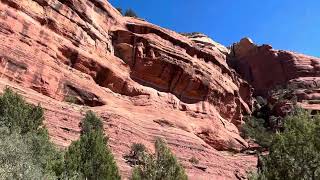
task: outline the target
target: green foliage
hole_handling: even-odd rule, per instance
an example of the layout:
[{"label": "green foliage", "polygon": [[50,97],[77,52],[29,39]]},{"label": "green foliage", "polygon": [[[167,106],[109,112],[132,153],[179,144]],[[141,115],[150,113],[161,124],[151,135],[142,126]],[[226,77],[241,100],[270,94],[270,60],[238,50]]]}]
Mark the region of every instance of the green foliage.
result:
[{"label": "green foliage", "polygon": [[11,134],[1,135],[0,140],[0,179],[38,179],[44,176],[42,171],[40,165],[34,162],[32,157],[33,153],[29,145],[25,143],[24,138],[20,135],[16,133]]},{"label": "green foliage", "polygon": [[262,159],[262,167],[256,179],[292,180],[299,179],[320,179],[320,117],[319,115],[312,117],[308,112],[301,110],[297,110],[296,112],[285,119],[284,131],[276,134],[273,138],[270,148],[269,154]]},{"label": "green foliage", "polygon": [[88,111],[84,119],[81,123],[82,128],[81,132],[83,135],[89,133],[95,132],[98,131],[102,133],[103,135],[103,124],[101,120],[97,117],[96,116],[92,111]]},{"label": "green foliage", "polygon": [[176,159],[169,149],[164,141],[160,139],[157,139],[155,143],[155,151],[156,149],[155,155],[147,154],[149,153],[144,153],[143,158],[143,163],[135,168],[134,169],[132,175],[132,180],[184,180],[188,179],[184,169],[177,161]]},{"label": "green foliage", "polygon": [[86,115],[82,122],[82,132],[79,140],[71,144],[67,151],[65,155],[65,161],[66,177],[72,177],[76,175],[85,179],[93,180],[100,179],[108,179],[112,180],[121,179],[113,156],[110,150],[107,145],[107,140],[104,136],[102,123],[100,119],[94,115],[94,113],[90,111]]},{"label": "green foliage", "polygon": [[78,100],[77,97],[70,95],[69,95],[65,97],[64,100],[66,102],[73,104],[77,104]]},{"label": "green foliage", "polygon": [[269,180],[262,174],[260,174],[256,172],[249,172],[248,175],[248,179],[251,180]]},{"label": "green foliage", "polygon": [[50,179],[59,176],[63,170],[63,157],[60,153],[49,140],[48,132],[43,127],[43,109],[39,106],[34,106],[27,103],[25,101],[21,96],[13,92],[9,89],[5,89],[4,93],[0,98],[0,153],[0,169],[1,179]]},{"label": "green foliage", "polygon": [[126,10],[124,14],[124,16],[133,17],[137,18],[139,16],[130,8]]},{"label": "green foliage", "polygon": [[199,164],[199,160],[197,158],[193,157],[189,159],[189,163],[190,161],[191,163],[196,165]]},{"label": "green foliage", "polygon": [[0,98],[0,126],[3,126],[8,127],[10,132],[17,131],[17,133],[19,133],[26,134],[24,133],[35,131],[41,126],[44,119],[43,114],[43,109],[39,106],[34,106],[29,104],[24,101],[22,97],[15,93],[11,90],[7,88],[8,89],[5,89],[4,93]]},{"label": "green foliage", "polygon": [[64,157],[49,140],[49,136],[47,131],[43,125],[44,116],[43,115],[43,109],[39,106],[34,106],[29,104],[19,95],[7,88],[0,98],[0,179],[33,179],[37,180],[44,179],[87,179],[92,180],[101,179],[108,179],[113,180],[120,179],[118,170],[111,152],[107,147],[107,140],[104,136],[103,131],[103,126],[101,120],[95,116],[93,112],[88,112],[82,123],[82,128],[80,140],[72,143],[65,155],[66,158],[64,162]]},{"label": "green foliage", "polygon": [[133,145],[132,143],[131,149],[131,153],[130,151],[131,157],[132,157],[136,159],[139,159],[145,152],[146,154],[146,149],[145,145],[144,145],[140,143],[134,143]]},{"label": "green foliage", "polygon": [[257,143],[263,147],[269,147],[271,143],[273,133],[267,130],[264,125],[265,123],[264,119],[258,119],[254,117],[247,117],[245,121],[246,122],[242,128],[243,128],[242,131],[244,137],[247,138],[249,137],[254,139],[256,143]]},{"label": "green foliage", "polygon": [[181,35],[189,37],[194,36],[201,34],[203,33],[197,32],[192,32],[190,33],[180,33]]},{"label": "green foliage", "polygon": [[287,85],[285,86],[280,86],[276,87],[272,90],[268,92],[270,97],[271,97],[278,100],[279,101],[288,100],[292,102],[296,102],[297,100],[297,98],[295,94],[295,90],[299,87],[297,87],[294,85]]}]

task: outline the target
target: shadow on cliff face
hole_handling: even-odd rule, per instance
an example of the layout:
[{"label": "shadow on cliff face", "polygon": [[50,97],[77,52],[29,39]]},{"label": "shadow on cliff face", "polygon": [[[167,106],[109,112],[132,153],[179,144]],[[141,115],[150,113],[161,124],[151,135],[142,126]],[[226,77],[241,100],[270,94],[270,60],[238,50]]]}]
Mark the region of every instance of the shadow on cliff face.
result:
[{"label": "shadow on cliff face", "polygon": [[68,48],[61,48],[60,50],[67,60],[64,63],[72,68],[77,70],[92,77],[96,84],[102,87],[104,87],[108,88],[114,92],[117,93],[129,96],[133,96],[144,95],[143,93],[134,88],[131,88],[127,79],[123,78],[118,75],[112,70],[106,66],[98,62],[93,59],[80,54],[75,50]]},{"label": "shadow on cliff face", "polygon": [[65,93],[64,101],[68,101],[67,102],[76,104],[81,105],[86,105],[92,107],[101,106],[105,105],[105,101],[104,103],[98,96],[93,93],[87,91],[83,89],[76,87],[74,84],[70,83],[66,83],[64,89]]},{"label": "shadow on cliff face", "polygon": [[194,104],[205,100],[209,89],[207,84],[195,76],[198,73],[187,67],[186,64],[191,63],[178,57],[174,57],[158,49],[150,44],[147,40],[128,31],[117,31],[113,33],[113,45],[115,49],[115,55],[121,59],[130,66],[131,71],[130,76],[133,80],[144,86],[150,87],[162,92],[172,93],[184,103]]}]

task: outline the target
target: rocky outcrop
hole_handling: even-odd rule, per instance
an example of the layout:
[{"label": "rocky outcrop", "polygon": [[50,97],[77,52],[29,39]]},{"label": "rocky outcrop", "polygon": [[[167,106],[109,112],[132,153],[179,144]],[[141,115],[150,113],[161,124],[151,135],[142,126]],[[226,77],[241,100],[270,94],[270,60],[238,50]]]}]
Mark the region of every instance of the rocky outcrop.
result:
[{"label": "rocky outcrop", "polygon": [[[243,123],[242,116],[251,113],[251,86],[239,77],[227,64],[228,49],[203,37],[187,37],[138,19],[123,17],[106,1],[91,0],[1,0],[0,8],[0,87],[10,86],[27,98],[29,102],[42,105],[46,110],[46,126],[53,141],[63,148],[79,137],[79,121],[87,110],[93,110],[103,118],[105,130],[109,137],[111,147],[124,178],[130,176],[131,167],[126,163],[124,157],[129,151],[130,145],[135,142],[145,143],[152,151],[152,143],[156,137],[164,138],[187,170],[190,179],[234,179],[245,176],[247,170],[255,167],[256,161],[255,157],[237,153],[248,146],[246,141],[240,137],[238,127]],[[194,167],[188,160],[193,157],[199,159],[201,168]],[[230,150],[236,154],[228,153]]]},{"label": "rocky outcrop", "polygon": [[190,40],[194,41],[196,44],[202,48],[205,48],[211,50],[217,50],[217,49],[224,54],[228,55],[230,53],[230,49],[212,40],[211,38],[204,34],[200,33],[184,33],[183,35],[187,36]]},{"label": "rocky outcrop", "polygon": [[[63,149],[79,137],[79,123],[85,112],[91,109],[102,117],[106,134],[109,136],[110,145],[124,178],[130,176],[131,168],[124,158],[132,143],[143,143],[152,151],[152,144],[156,137],[164,138],[185,168],[191,179],[245,179],[246,172],[256,167],[256,157],[239,153],[248,147],[248,143],[240,136],[239,129],[243,123],[242,117],[252,113],[252,95],[266,95],[268,91],[278,86],[292,86],[299,104],[303,107],[317,112],[320,108],[320,62],[319,58],[311,57],[287,51],[274,50],[270,45],[257,46],[248,37],[235,44],[229,49],[215,42],[207,36],[197,33],[183,35],[157,26],[140,19],[124,17],[106,1],[96,0],[1,0],[0,8],[0,90],[8,86],[19,92],[30,102],[36,104],[40,103],[46,110],[46,124],[53,142]],[[284,115],[292,105],[283,103],[275,109]],[[195,166],[188,161],[193,157],[199,160],[200,164]]]},{"label": "rocky outcrop", "polygon": [[253,86],[255,95],[267,96],[269,91],[279,88],[288,88],[293,90],[292,94],[296,95],[299,104],[306,109],[316,110],[320,110],[319,92],[320,84],[320,58],[313,57],[288,51],[275,50],[269,45],[264,45],[260,46],[256,45],[249,38],[243,38],[240,42],[233,45],[231,49],[231,54],[229,57],[229,62],[244,79]]}]

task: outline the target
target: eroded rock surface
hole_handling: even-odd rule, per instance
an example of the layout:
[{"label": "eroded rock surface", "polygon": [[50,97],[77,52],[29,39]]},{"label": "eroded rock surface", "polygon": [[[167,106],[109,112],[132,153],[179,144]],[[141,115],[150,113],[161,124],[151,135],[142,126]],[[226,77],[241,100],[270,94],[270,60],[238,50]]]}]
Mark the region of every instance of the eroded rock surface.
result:
[{"label": "eroded rock surface", "polygon": [[[110,144],[124,178],[130,176],[131,168],[122,157],[127,154],[132,143],[145,143],[152,151],[152,144],[156,137],[163,137],[185,167],[191,179],[235,179],[246,176],[246,171],[256,167],[256,157],[237,153],[248,147],[247,141],[240,137],[238,128],[243,122],[241,117],[251,113],[252,99],[252,88],[246,81],[241,79],[227,64],[228,49],[203,36],[187,37],[138,19],[123,17],[108,2],[99,0],[1,0],[0,8],[0,87],[10,86],[27,98],[29,102],[41,104],[46,110],[46,124],[53,142],[62,147],[66,147],[79,136],[79,122],[87,110],[91,109],[103,118],[106,132],[110,139]],[[199,159],[200,163],[198,167],[193,166],[188,160],[193,157]]]},{"label": "eroded rock surface", "polygon": [[288,51],[276,50],[269,45],[263,45],[259,46],[253,43],[253,41],[248,38],[244,38],[239,43],[235,43],[232,47],[229,62],[236,70],[249,84],[253,86],[255,95],[267,96],[268,91],[280,88],[289,88],[293,90],[293,94],[297,96],[298,104],[304,108],[317,111],[320,110],[319,92],[320,84],[320,58],[309,56]]}]

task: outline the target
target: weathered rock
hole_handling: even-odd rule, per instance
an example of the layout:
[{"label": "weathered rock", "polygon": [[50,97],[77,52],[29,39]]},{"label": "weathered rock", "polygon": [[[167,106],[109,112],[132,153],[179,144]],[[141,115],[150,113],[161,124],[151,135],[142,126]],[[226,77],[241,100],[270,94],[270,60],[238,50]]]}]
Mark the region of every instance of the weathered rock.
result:
[{"label": "weathered rock", "polygon": [[[103,118],[105,130],[109,137],[111,147],[124,178],[130,176],[131,168],[122,157],[129,152],[130,144],[136,142],[143,143],[152,150],[152,144],[156,137],[163,137],[186,168],[190,179],[234,179],[245,176],[247,170],[255,167],[256,157],[242,154],[232,155],[221,151],[231,150],[238,152],[247,147],[247,142],[241,138],[237,127],[242,124],[242,116],[251,113],[251,86],[238,77],[234,71],[229,68],[226,61],[227,49],[216,44],[204,46],[203,40],[186,37],[135,18],[122,17],[107,1],[91,0],[3,0],[0,4],[0,86],[2,90],[7,85],[18,91],[31,103],[40,103],[46,110],[46,124],[53,142],[62,147],[66,147],[79,136],[79,122],[87,110],[93,110]],[[200,160],[201,164],[206,167],[206,171],[193,167],[188,160],[193,156]],[[71,96],[76,104],[64,101]]]},{"label": "weathered rock", "polygon": [[186,34],[182,34],[184,35],[188,37],[188,38],[196,43],[197,43],[197,45],[203,48],[206,48],[210,50],[218,50],[224,54],[228,55],[230,52],[230,50],[224,46],[214,41],[209,37],[204,34],[198,33],[188,33]]},{"label": "weathered rock", "polygon": [[[312,57],[288,51],[275,50],[269,45],[264,45],[260,46],[256,45],[249,38],[243,38],[240,42],[233,45],[232,48],[232,55],[230,58],[230,64],[232,64],[240,75],[250,83],[254,88],[256,95],[266,95],[267,92],[273,89],[277,86],[283,86],[294,83],[299,84],[299,86],[312,86],[312,88],[319,88],[318,82],[320,78],[320,58]],[[310,79],[312,83],[305,79]]]},{"label": "weathered rock", "polygon": [[[231,49],[231,54],[229,57],[229,62],[244,79],[253,86],[255,95],[261,95],[266,97],[269,91],[280,87],[283,88],[288,88],[293,90],[292,94],[297,96],[298,105],[306,109],[312,110],[314,114],[320,110],[319,92],[320,84],[320,58],[312,57],[288,51],[275,50],[269,45],[264,45],[260,46],[256,45],[249,38],[243,38],[240,42],[233,45]],[[290,106],[280,103],[277,108],[281,116],[285,115],[290,108]]]}]

